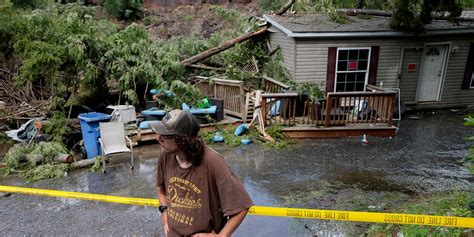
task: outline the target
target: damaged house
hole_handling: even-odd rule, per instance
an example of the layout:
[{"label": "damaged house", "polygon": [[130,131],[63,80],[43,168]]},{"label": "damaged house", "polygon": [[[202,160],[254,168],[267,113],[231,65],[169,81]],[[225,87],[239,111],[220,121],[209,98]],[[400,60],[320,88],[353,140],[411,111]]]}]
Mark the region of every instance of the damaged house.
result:
[{"label": "damaged house", "polygon": [[292,79],[297,82],[309,82],[321,84],[327,92],[348,92],[365,91],[368,85],[399,90],[401,104],[411,108],[431,108],[474,105],[474,21],[462,21],[456,24],[441,20],[435,20],[426,26],[426,33],[418,35],[398,31],[389,28],[390,17],[373,16],[365,17],[349,16],[346,24],[337,24],[323,15],[281,16],[267,16],[263,17],[272,25],[269,31],[270,44],[274,48],[280,48],[283,63],[287,68]]}]

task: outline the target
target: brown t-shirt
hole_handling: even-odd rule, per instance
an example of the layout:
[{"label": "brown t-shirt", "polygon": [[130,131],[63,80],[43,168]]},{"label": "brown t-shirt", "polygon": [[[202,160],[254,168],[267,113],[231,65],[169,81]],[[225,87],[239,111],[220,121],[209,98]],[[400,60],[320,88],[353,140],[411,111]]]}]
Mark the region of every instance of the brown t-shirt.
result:
[{"label": "brown t-shirt", "polygon": [[206,146],[201,164],[196,167],[192,166],[188,168],[184,169],[180,167],[174,155],[161,153],[158,164],[157,175],[157,186],[165,187],[168,205],[168,224],[170,228],[170,232],[168,236],[188,236],[197,233],[214,231],[218,234],[225,224],[228,216],[233,215],[252,206],[253,202],[240,181],[229,168],[222,156],[210,148]]}]

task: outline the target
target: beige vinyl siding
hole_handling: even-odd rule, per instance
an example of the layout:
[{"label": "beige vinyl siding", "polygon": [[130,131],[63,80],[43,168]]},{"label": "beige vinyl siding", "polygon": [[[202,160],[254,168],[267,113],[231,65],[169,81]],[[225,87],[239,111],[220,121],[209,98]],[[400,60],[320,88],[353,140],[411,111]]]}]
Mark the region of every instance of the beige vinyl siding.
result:
[{"label": "beige vinyl siding", "polygon": [[[406,102],[415,102],[416,96],[419,74],[420,74],[421,58],[423,50],[422,48],[410,48],[406,47],[404,50],[404,55],[402,63],[401,74],[399,84],[400,91],[401,97],[401,101]],[[408,72],[408,64],[413,63],[416,65],[416,70]]]},{"label": "beige vinyl siding", "polygon": [[379,86],[381,81],[383,81],[383,87],[389,88],[397,86],[398,80],[398,70],[401,52],[402,43],[398,41],[389,39],[385,40],[365,40],[357,39],[335,40],[328,39],[322,40],[314,40],[298,39],[296,46],[296,75],[295,80],[298,82],[313,82],[320,83],[325,86],[326,78],[328,50],[329,47],[348,48],[356,48],[363,47],[380,46],[379,60],[377,74],[377,86]]},{"label": "beige vinyl siding", "polygon": [[271,28],[272,32],[269,34],[270,44],[273,49],[280,47],[280,51],[282,59],[282,63],[288,70],[290,74],[290,77],[294,79],[294,78],[295,52],[294,47],[295,49],[294,39],[286,36],[286,34],[285,34],[274,27]]},{"label": "beige vinyl siding", "polygon": [[[353,48],[379,46],[380,50],[377,74],[377,87],[383,81],[383,88],[400,88],[402,101],[409,102],[415,101],[416,97],[421,59],[424,45],[429,43],[450,44],[459,47],[456,53],[449,53],[447,68],[443,84],[439,103],[427,103],[425,107],[434,107],[446,105],[474,105],[474,89],[461,90],[461,87],[469,49],[470,39],[474,38],[474,35],[425,37],[411,38],[397,38],[353,39],[347,38],[343,39],[317,38],[290,38],[281,32],[270,33],[270,41],[273,47],[280,45],[284,65],[288,68],[294,80],[299,83],[306,82],[318,83],[321,88],[325,88],[326,80],[328,47],[347,48]],[[407,73],[407,63],[417,63],[417,68],[415,72]],[[399,80],[399,71],[402,48],[406,48],[402,65],[401,75]]]},{"label": "beige vinyl siding", "polygon": [[466,66],[466,62],[468,55],[470,42],[464,41],[452,41],[452,45],[459,47],[457,51],[449,54],[448,63],[442,90],[441,98],[440,102],[443,104],[453,104],[470,105],[474,105],[474,89],[461,90],[461,87],[463,79]]}]

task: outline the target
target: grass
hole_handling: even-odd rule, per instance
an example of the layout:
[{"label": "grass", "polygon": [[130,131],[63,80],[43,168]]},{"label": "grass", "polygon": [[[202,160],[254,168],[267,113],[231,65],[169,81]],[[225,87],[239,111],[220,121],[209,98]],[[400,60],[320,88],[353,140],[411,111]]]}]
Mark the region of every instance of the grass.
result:
[{"label": "grass", "polygon": [[[400,209],[390,211],[392,212],[412,214],[421,214],[447,216],[470,217],[474,216],[471,207],[473,200],[472,194],[464,191],[454,191],[452,192],[439,193],[427,196],[423,196],[403,205]],[[373,224],[368,231],[369,236],[376,236],[382,234],[385,236],[394,236],[394,233],[401,233],[405,236],[460,236],[464,229],[460,228],[454,228],[430,226],[408,225],[384,224]]]}]

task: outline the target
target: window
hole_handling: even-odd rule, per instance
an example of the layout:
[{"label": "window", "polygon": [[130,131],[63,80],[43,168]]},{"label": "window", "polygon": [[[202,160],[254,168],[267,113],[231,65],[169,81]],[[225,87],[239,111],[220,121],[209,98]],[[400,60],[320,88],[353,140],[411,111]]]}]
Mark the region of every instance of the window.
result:
[{"label": "window", "polygon": [[470,88],[474,88],[474,72],[472,72],[471,79]]},{"label": "window", "polygon": [[338,48],[337,51],[336,76],[335,91],[338,92],[363,91],[368,80],[369,69],[370,55],[370,48]]},{"label": "window", "polygon": [[440,54],[439,50],[436,48],[431,48],[427,51],[426,55],[429,56],[439,56]]},{"label": "window", "polygon": [[474,89],[474,43],[471,43],[466,63],[465,71],[462,85],[461,89]]}]

